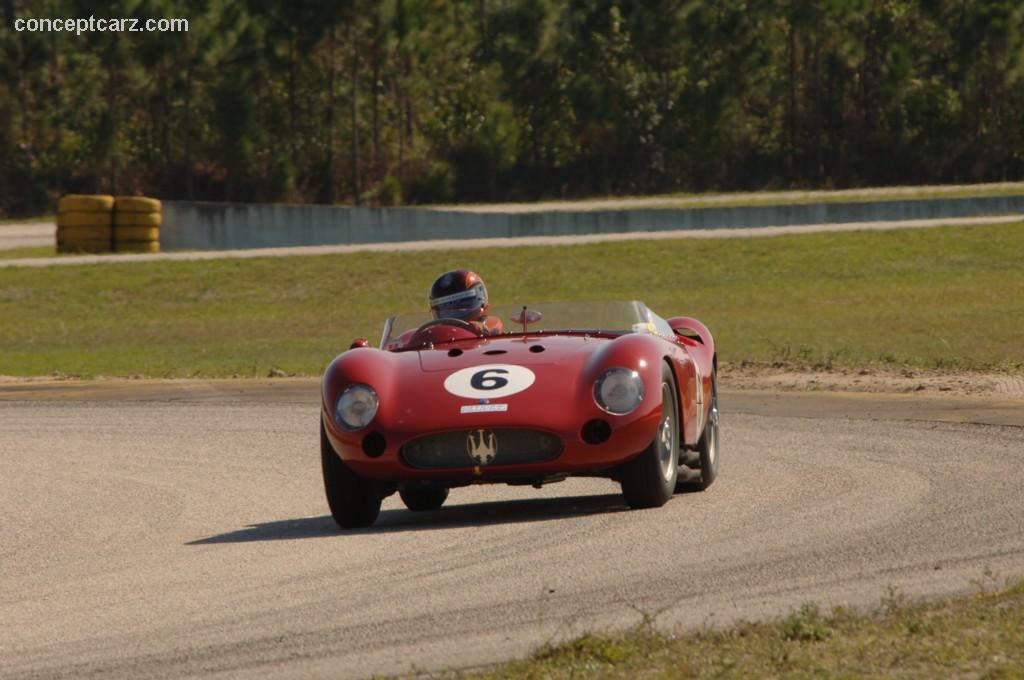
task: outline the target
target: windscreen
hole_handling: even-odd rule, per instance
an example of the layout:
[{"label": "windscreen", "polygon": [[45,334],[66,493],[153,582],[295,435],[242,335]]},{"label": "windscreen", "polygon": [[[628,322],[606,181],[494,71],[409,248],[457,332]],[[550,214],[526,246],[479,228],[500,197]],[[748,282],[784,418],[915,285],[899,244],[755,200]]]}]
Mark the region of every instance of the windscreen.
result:
[{"label": "windscreen", "polygon": [[[650,332],[668,336],[673,334],[666,322],[648,309],[641,301],[557,301],[525,304],[528,310],[543,315],[539,321],[527,326],[528,332],[585,331],[630,332]],[[385,324],[381,347],[388,348],[406,333],[416,329],[434,318],[427,312],[399,315],[389,318]],[[518,333],[523,331],[523,325],[511,320],[521,316],[523,304],[513,305],[492,305],[489,316],[501,318],[506,333]]]}]

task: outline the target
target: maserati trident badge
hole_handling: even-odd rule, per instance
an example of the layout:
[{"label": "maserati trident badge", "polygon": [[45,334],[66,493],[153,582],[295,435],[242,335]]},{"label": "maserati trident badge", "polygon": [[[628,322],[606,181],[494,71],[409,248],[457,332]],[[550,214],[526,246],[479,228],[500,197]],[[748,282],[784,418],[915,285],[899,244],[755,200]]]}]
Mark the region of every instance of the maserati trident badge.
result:
[{"label": "maserati trident badge", "polygon": [[471,458],[477,463],[482,466],[489,464],[495,458],[497,451],[495,433],[490,430],[478,429],[469,432],[466,444],[467,451]]}]

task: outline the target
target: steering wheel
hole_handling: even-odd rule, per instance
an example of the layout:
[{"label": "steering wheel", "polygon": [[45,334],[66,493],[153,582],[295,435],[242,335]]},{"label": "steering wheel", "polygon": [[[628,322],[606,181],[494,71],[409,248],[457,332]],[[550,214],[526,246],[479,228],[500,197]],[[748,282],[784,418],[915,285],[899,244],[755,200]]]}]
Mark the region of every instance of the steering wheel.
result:
[{"label": "steering wheel", "polygon": [[409,340],[407,347],[416,347],[427,344],[427,340],[424,336],[425,332],[431,328],[445,325],[469,331],[478,337],[484,337],[484,332],[469,322],[455,318],[437,318],[429,321],[420,326]]}]

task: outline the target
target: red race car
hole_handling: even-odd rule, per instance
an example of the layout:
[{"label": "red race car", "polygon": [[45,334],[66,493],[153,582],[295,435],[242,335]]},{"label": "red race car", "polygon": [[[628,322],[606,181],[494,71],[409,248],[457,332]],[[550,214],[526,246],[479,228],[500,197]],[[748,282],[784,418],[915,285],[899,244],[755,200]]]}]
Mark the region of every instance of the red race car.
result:
[{"label": "red race car", "polygon": [[713,336],[703,324],[686,316],[664,320],[640,302],[556,302],[491,310],[509,321],[501,335],[483,335],[478,326],[452,318],[433,319],[423,313],[388,318],[379,350],[358,339],[326,368],[322,381],[321,457],[326,496],[333,517],[342,528],[370,527],[378,516],[382,499],[397,491],[409,510],[435,510],[445,502],[450,488],[478,483],[543,484],[574,476],[606,477],[618,481],[628,504],[633,508],[660,507],[680,488],[706,489],[715,479],[718,467],[717,360]]}]

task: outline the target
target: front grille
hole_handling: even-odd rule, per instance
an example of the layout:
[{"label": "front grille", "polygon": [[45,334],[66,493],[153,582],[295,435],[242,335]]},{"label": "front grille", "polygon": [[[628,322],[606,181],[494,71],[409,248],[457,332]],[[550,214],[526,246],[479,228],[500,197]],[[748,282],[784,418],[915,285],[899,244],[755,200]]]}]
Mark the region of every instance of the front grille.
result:
[{"label": "front grille", "polygon": [[415,468],[465,468],[533,463],[554,460],[562,453],[563,445],[559,437],[542,431],[523,429],[476,429],[450,432],[422,437],[404,445],[401,452],[406,463]]}]

